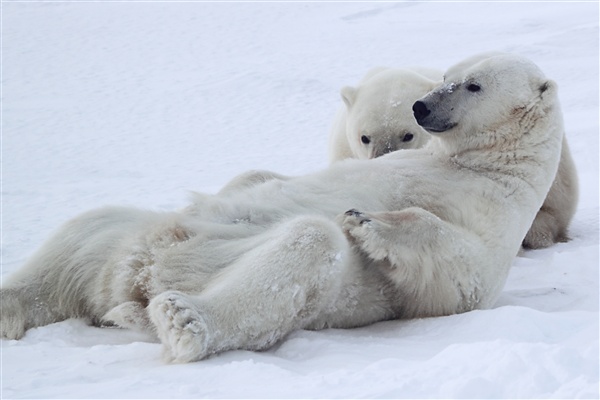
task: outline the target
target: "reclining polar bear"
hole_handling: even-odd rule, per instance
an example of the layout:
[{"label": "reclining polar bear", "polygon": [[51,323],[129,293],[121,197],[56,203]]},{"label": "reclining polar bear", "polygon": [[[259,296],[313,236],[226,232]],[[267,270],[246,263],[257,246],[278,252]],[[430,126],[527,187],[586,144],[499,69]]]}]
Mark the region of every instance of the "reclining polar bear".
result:
[{"label": "reclining polar bear", "polygon": [[[349,160],[317,173],[286,180],[274,179],[206,198],[186,212],[161,213],[128,208],[104,208],[81,215],[66,224],[21,268],[8,279],[0,292],[2,307],[0,326],[2,338],[21,338],[27,329],[72,317],[83,317],[99,325],[117,322],[155,332],[162,342],[166,359],[178,362],[198,360],[229,349],[266,349],[295,329],[351,328],[389,319],[447,315],[492,306],[501,291],[513,259],[550,186],[558,166],[563,134],[556,84],[546,79],[536,66],[521,57],[507,55],[490,58],[447,76],[446,84],[418,102],[418,121],[435,136],[426,149],[395,153],[371,160]],[[449,111],[448,102],[458,105],[456,114]],[[480,92],[469,91],[469,85],[479,85]]]},{"label": "reclining polar bear", "polygon": [[[393,69],[380,67],[369,71],[356,88],[348,86],[341,89],[341,96],[344,103],[337,112],[331,131],[329,141],[329,161],[334,162],[350,158],[367,159],[381,156],[392,151],[425,147],[431,136],[417,124],[413,116],[412,103],[436,86],[442,79],[442,73],[423,68]],[[523,242],[523,247],[534,249],[549,247],[554,243],[568,241],[567,229],[576,211],[578,199],[578,181],[575,166],[565,137],[562,147],[561,159],[555,180],[545,200]],[[487,53],[472,58],[456,66],[459,70],[467,68],[484,59],[500,53]]]}]

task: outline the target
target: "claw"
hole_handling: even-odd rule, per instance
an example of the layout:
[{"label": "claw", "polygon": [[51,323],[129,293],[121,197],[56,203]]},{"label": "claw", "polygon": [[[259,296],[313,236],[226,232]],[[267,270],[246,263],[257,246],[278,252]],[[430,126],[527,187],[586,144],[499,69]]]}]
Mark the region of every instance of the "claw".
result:
[{"label": "claw", "polygon": [[359,211],[355,209],[351,209],[347,211],[346,210],[345,215],[352,216],[352,215],[357,217],[363,214]]}]

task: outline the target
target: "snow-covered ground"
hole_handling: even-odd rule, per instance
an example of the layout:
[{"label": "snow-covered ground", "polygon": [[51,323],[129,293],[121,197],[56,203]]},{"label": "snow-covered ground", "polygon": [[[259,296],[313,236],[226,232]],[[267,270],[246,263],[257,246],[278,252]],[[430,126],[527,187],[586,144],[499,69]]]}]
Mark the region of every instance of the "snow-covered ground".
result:
[{"label": "snow-covered ground", "polygon": [[420,65],[443,69],[472,54],[493,49],[530,56],[559,85],[567,132],[579,173],[582,195],[571,231],[572,241],[539,251],[524,251],[516,260],[501,298],[493,309],[440,318],[386,322],[354,330],[299,331],[267,352],[232,351],[195,364],[173,365],[162,363],[160,345],[148,336],[126,330],[92,328],[75,319],[32,330],[20,341],[1,340],[1,398],[266,398],[442,397],[447,398],[599,398],[599,220],[599,42],[599,3],[457,3],[435,2],[370,3],[287,3],[75,2],[2,2],[2,277],[17,269],[59,224],[85,210],[107,204],[124,204],[168,211],[186,205],[188,190],[214,192],[231,177],[252,167],[299,175],[326,167],[327,132],[340,101],[339,88],[357,82],[370,67]]}]

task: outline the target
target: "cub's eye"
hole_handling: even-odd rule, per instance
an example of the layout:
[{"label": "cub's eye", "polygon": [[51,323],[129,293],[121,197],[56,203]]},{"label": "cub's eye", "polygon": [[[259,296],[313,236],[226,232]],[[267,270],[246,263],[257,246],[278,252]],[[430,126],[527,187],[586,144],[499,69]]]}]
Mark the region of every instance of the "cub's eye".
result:
[{"label": "cub's eye", "polygon": [[412,138],[415,137],[412,133],[411,133],[407,133],[402,139],[403,142],[409,142],[414,139]]},{"label": "cub's eye", "polygon": [[361,142],[364,144],[369,144],[371,140],[370,139],[368,136],[364,135],[362,135],[361,138]]},{"label": "cub's eye", "polygon": [[467,86],[467,90],[471,92],[477,92],[482,88],[478,85],[474,84],[470,84]]}]

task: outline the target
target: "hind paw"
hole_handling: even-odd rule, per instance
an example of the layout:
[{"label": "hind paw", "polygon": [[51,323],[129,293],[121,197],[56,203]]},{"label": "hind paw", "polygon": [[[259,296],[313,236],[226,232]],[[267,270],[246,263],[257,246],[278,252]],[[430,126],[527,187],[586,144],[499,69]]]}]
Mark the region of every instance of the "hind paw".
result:
[{"label": "hind paw", "polygon": [[101,319],[103,323],[112,323],[124,328],[128,328],[145,331],[149,330],[151,326],[151,323],[149,319],[145,308],[139,302],[130,301],[121,304],[108,311]]},{"label": "hind paw", "polygon": [[17,340],[22,338],[29,327],[27,323],[27,312],[35,312],[36,307],[24,307],[20,300],[18,289],[5,289],[0,289],[0,337],[12,340]]},{"label": "hind paw", "polygon": [[156,328],[158,336],[163,344],[164,357],[169,361],[181,363],[195,361],[205,358],[208,354],[208,328],[206,322],[190,299],[182,293],[176,292],[166,292],[154,298],[148,307],[151,319]]},{"label": "hind paw", "polygon": [[[26,329],[23,323],[19,321],[14,318],[8,317],[3,315],[0,321],[0,337],[6,339],[13,340],[17,340],[22,338],[25,334]],[[4,309],[3,312],[4,315]]]}]

